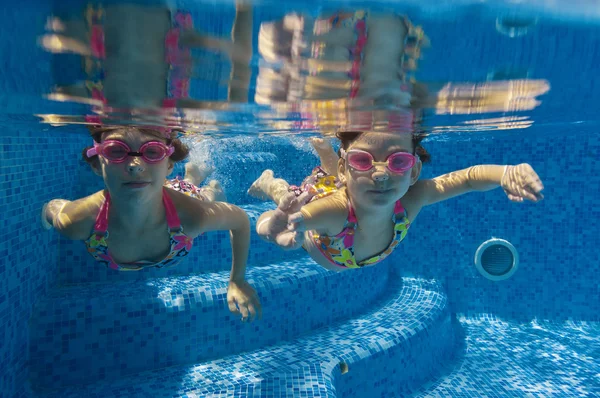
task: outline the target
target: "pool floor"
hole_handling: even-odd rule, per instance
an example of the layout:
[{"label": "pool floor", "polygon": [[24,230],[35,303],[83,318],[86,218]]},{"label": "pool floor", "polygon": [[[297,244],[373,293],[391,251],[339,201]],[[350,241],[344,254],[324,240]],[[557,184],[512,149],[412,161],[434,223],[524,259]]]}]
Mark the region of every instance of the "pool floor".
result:
[{"label": "pool floor", "polygon": [[490,316],[470,317],[458,316],[464,337],[457,358],[440,374],[414,394],[414,397],[600,397],[600,323],[588,322],[555,322],[534,320],[526,324],[512,323]]}]

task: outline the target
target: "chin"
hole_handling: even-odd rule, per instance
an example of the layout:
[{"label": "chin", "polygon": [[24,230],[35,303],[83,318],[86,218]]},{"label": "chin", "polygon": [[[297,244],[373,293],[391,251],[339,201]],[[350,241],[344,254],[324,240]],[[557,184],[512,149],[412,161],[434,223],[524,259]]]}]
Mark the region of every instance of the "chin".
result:
[{"label": "chin", "polygon": [[381,194],[375,194],[367,192],[365,195],[365,203],[372,204],[373,207],[378,207],[390,205],[395,203],[397,199],[395,194],[391,193]]}]

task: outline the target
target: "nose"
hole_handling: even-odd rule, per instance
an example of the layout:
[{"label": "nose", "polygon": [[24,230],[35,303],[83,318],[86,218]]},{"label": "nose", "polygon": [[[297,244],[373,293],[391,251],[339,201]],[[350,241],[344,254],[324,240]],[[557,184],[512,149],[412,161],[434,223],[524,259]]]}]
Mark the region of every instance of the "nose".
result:
[{"label": "nose", "polygon": [[144,171],[144,163],[141,158],[142,157],[136,156],[131,156],[129,161],[127,165],[127,169],[129,173],[134,174],[139,173]]},{"label": "nose", "polygon": [[378,182],[382,181],[386,181],[389,179],[389,175],[386,168],[380,166],[376,166],[375,170],[372,175],[373,180]]}]

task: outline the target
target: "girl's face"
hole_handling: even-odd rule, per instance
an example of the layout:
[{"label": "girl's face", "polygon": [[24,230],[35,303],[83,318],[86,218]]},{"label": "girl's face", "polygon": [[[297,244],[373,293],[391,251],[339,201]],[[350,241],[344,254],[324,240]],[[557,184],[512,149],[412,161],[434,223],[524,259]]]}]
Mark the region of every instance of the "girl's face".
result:
[{"label": "girl's face", "polygon": [[[94,168],[95,173],[102,176],[107,187],[112,196],[138,199],[160,193],[166,177],[173,171],[173,162],[167,157],[157,163],[147,163],[142,156],[129,156],[121,163],[111,162],[102,156],[98,156],[99,162],[99,168]],[[123,128],[107,132],[102,135],[102,142],[109,140],[123,141],[133,152],[138,152],[143,145],[151,141],[156,141],[166,144],[166,139],[158,132],[154,134],[142,132],[136,128]]]},{"label": "girl's face", "polygon": [[[421,161],[417,162],[411,169],[402,173],[391,172],[385,165],[374,165],[370,170],[364,171],[357,170],[350,165],[347,160],[340,159],[338,165],[339,176],[346,185],[348,194],[354,204],[366,208],[381,208],[383,205],[386,209],[405,195],[408,190],[418,179],[421,169]],[[351,144],[348,150],[357,149],[370,153],[376,162],[385,162],[389,155],[398,152],[413,153],[412,134],[373,133],[363,134]]]}]

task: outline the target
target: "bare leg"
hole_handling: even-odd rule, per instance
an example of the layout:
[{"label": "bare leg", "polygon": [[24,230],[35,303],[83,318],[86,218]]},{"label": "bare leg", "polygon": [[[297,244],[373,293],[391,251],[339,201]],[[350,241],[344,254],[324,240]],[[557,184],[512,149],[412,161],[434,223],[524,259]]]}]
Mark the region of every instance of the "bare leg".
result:
[{"label": "bare leg", "polygon": [[247,192],[250,196],[265,200],[271,199],[278,205],[279,205],[281,198],[287,194],[289,185],[285,180],[278,178],[274,178],[273,170],[265,170],[257,180],[252,185]]},{"label": "bare leg", "polygon": [[320,163],[323,169],[329,174],[335,176],[339,175],[337,171],[339,158],[333,149],[329,139],[317,138],[312,138],[311,143],[313,147],[316,151],[320,159]]},{"label": "bare leg", "polygon": [[203,195],[208,201],[213,202],[218,201],[223,202],[227,201],[227,198],[222,187],[219,182],[215,180],[210,180],[207,186],[200,188]]}]

